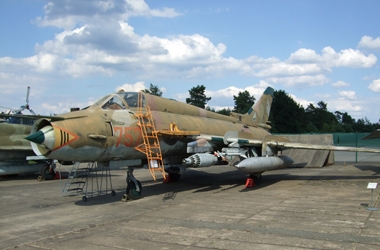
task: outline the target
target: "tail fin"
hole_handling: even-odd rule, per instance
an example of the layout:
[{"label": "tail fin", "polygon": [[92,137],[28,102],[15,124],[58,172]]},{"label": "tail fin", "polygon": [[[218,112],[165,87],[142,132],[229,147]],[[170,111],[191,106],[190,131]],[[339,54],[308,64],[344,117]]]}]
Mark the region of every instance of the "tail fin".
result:
[{"label": "tail fin", "polygon": [[249,109],[247,113],[243,115],[236,113],[230,112],[233,117],[239,118],[240,121],[245,124],[254,126],[258,126],[268,130],[272,129],[270,128],[272,127],[268,124],[269,122],[269,117],[271,106],[273,99],[274,89],[271,87],[267,87],[263,94],[257,102]]}]

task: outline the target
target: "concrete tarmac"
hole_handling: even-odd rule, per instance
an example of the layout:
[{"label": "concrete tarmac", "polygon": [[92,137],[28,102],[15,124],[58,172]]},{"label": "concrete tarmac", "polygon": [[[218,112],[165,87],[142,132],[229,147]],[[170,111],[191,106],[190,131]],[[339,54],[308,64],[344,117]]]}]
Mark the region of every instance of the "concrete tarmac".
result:
[{"label": "concrete tarmac", "polygon": [[291,168],[263,173],[262,185],[252,188],[245,188],[246,175],[232,167],[220,166],[187,171],[178,183],[162,183],[162,178],[154,183],[148,170],[135,170],[135,177],[141,181],[143,188],[143,196],[139,201],[121,202],[126,187],[125,178],[125,169],[112,170],[112,182],[116,195],[107,195],[90,198],[84,203],[81,195],[65,197],[61,197],[61,184],[59,180],[38,182],[36,176],[7,179],[0,179],[0,249],[145,249],[340,249],[380,249],[380,211],[370,211],[368,207],[379,208],[379,187],[373,191],[374,205],[372,201],[371,190],[367,189],[368,183],[380,183],[380,165],[374,162],[368,163],[348,164],[341,163],[322,168],[314,169]]}]

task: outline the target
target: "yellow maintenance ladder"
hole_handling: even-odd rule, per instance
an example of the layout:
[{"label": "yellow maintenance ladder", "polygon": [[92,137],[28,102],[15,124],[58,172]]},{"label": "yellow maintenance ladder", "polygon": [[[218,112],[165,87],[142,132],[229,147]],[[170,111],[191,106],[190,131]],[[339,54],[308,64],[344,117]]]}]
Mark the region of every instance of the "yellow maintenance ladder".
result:
[{"label": "yellow maintenance ladder", "polygon": [[162,157],[161,149],[158,137],[158,132],[155,127],[154,121],[152,115],[152,113],[148,105],[143,105],[143,96],[141,92],[138,93],[138,104],[137,111],[135,115],[138,119],[138,124],[142,130],[143,143],[134,148],[143,153],[147,155],[148,167],[150,172],[154,180],[156,180],[156,172],[161,172],[161,173],[165,181],[167,177],[164,170],[164,165]]}]

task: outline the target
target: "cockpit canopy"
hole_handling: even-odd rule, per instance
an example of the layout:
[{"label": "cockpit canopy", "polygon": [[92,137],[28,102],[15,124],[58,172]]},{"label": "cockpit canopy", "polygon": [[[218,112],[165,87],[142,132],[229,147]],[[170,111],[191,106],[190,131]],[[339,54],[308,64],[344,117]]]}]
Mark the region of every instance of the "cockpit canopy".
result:
[{"label": "cockpit canopy", "polygon": [[[138,92],[119,92],[117,93],[111,94],[104,97],[99,100],[95,103],[94,102],[93,106],[99,106],[103,109],[108,110],[123,110],[131,108],[137,108],[138,104]],[[143,107],[145,104],[144,97],[142,94],[143,102]]]}]

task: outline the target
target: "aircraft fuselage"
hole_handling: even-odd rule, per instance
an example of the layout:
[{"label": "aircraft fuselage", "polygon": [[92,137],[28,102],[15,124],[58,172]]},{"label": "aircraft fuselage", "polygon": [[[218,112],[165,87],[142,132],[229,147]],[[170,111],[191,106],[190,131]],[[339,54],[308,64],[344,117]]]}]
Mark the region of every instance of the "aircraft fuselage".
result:
[{"label": "aircraft fuselage", "polygon": [[[81,117],[80,111],[67,114],[69,116],[76,115],[80,118],[70,118],[60,121],[50,122],[45,119],[38,121],[32,130],[37,131],[46,126],[50,126],[54,129],[50,138],[55,141],[45,145],[33,144],[33,148],[48,158],[69,161],[106,161],[119,160],[142,159],[146,158],[146,156],[134,148],[143,142],[141,129],[135,116],[131,110],[116,110],[112,111],[104,110],[86,110],[86,115]],[[230,121],[219,120],[212,118],[177,114],[158,111],[152,111],[157,130],[168,130],[173,121],[182,131],[198,131],[202,134],[214,135],[219,137],[224,135],[226,131],[241,131],[249,133],[256,136],[263,137],[270,133],[264,133],[259,129]],[[183,155],[187,154],[186,148],[187,144],[186,140],[180,140],[175,137],[164,135],[159,138],[163,156],[174,155]]]}]

